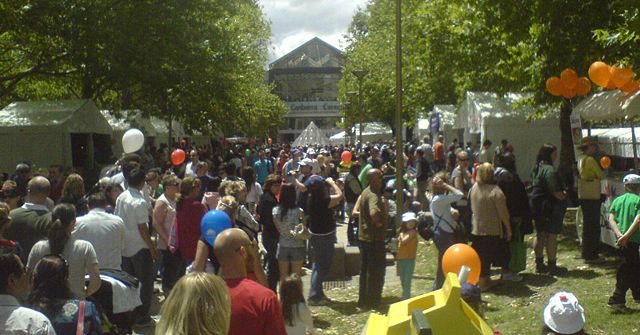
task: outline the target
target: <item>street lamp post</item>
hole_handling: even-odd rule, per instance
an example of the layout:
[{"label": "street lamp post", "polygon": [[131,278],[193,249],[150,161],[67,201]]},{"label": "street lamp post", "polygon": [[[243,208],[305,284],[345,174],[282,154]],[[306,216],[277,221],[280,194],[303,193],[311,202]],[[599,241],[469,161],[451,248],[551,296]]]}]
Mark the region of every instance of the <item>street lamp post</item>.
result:
[{"label": "street lamp post", "polygon": [[396,148],[396,197],[397,213],[395,222],[397,227],[401,227],[401,213],[403,213],[403,178],[403,161],[402,138],[401,139],[403,125],[402,122],[402,48],[401,13],[401,0],[397,0],[396,5],[396,16],[395,20],[396,26],[396,83],[395,96],[396,100],[395,121],[395,126],[396,130],[395,134]]},{"label": "street lamp post", "polygon": [[368,74],[368,70],[362,69],[356,69],[351,72],[358,80],[358,105],[360,117],[359,120],[359,138],[360,146],[363,147],[363,123],[365,114],[364,111],[364,107],[362,93],[362,81],[364,77]]}]

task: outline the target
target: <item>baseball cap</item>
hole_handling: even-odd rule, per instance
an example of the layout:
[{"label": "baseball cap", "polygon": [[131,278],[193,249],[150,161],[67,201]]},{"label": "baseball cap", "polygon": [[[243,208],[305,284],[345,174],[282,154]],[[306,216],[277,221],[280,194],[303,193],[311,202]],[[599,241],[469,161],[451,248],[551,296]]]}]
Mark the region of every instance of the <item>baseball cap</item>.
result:
[{"label": "baseball cap", "polygon": [[321,176],[317,175],[313,175],[310,177],[304,183],[305,187],[310,188],[316,187],[320,185],[324,185],[325,179]]},{"label": "baseball cap", "polygon": [[552,296],[543,312],[543,318],[546,325],[555,332],[562,334],[573,334],[583,329],[585,322],[584,308],[579,303],[576,297],[572,293],[561,291]]},{"label": "baseball cap", "polygon": [[301,166],[312,166],[313,161],[311,160],[312,159],[306,158],[301,160],[297,163]]},{"label": "baseball cap", "polygon": [[315,155],[316,153],[316,151],[312,148],[311,148],[307,150],[307,155]]},{"label": "baseball cap", "polygon": [[640,184],[640,175],[636,174],[629,174],[623,177],[623,184],[625,185]]},{"label": "baseball cap", "polygon": [[402,214],[402,222],[417,221],[417,218],[414,212],[410,212],[410,211]]},{"label": "baseball cap", "polygon": [[296,156],[294,155],[302,155],[302,152],[298,149],[294,149],[291,151],[292,155]]}]

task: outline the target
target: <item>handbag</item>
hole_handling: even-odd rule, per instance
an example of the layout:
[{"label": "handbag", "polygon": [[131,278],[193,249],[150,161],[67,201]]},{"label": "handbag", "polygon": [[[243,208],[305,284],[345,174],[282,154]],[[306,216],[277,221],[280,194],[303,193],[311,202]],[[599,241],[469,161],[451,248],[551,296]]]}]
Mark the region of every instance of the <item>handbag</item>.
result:
[{"label": "handbag", "polygon": [[524,241],[524,237],[521,233],[520,228],[520,224],[517,224],[513,232],[512,237],[512,241],[510,242],[511,256],[509,264],[509,268],[513,273],[517,273],[522,271],[526,269],[526,245]]},{"label": "handbag", "polygon": [[311,237],[311,233],[308,229],[306,222],[307,222],[306,217],[301,209],[300,214],[300,218],[299,216],[300,223],[295,226],[293,230],[290,231],[291,235],[295,238],[294,239],[306,241],[307,240]]}]

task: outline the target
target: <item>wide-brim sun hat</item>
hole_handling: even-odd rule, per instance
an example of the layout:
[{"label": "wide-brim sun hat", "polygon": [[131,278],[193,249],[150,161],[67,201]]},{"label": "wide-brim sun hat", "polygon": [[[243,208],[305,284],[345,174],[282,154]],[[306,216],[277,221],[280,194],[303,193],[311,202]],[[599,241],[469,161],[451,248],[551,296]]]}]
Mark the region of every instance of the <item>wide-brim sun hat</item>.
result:
[{"label": "wide-brim sun hat", "polygon": [[413,212],[406,212],[402,214],[402,222],[404,222],[417,221],[417,218],[415,213]]},{"label": "wide-brim sun hat", "polygon": [[591,145],[597,145],[598,143],[598,139],[595,137],[591,136],[587,136],[582,138],[577,146],[580,150],[584,150],[585,149]]},{"label": "wide-brim sun hat", "polygon": [[583,329],[585,322],[584,310],[576,298],[572,293],[561,291],[552,296],[543,312],[543,318],[545,325],[555,332],[561,334],[573,334]]},{"label": "wide-brim sun hat", "polygon": [[636,174],[628,174],[624,176],[622,181],[624,185],[629,185],[640,184],[640,175]]}]

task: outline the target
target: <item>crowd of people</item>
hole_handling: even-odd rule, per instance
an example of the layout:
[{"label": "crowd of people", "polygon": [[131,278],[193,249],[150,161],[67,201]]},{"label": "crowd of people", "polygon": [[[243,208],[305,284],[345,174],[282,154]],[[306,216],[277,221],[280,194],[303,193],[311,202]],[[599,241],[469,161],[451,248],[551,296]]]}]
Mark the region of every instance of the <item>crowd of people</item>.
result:
[{"label": "crowd of people", "polygon": [[[500,282],[491,278],[491,265],[501,268],[501,281],[521,281],[520,270],[512,267],[513,241],[523,241],[526,234],[536,233],[534,245],[537,273],[561,274],[563,270],[557,263],[557,236],[562,227],[568,189],[554,168],[558,150],[551,144],[539,149],[530,185],[523,183],[516,170],[514,148],[504,139],[496,149],[486,140],[479,149],[453,141],[446,149],[441,135],[433,143],[431,138],[407,143],[402,153],[383,143],[353,146],[293,148],[289,145],[245,145],[190,147],[188,162],[171,166],[167,147],[123,155],[114,166],[105,168],[96,184],[89,184],[81,175],[54,165],[47,171],[33,171],[28,162],[20,163],[2,187],[0,209],[0,298],[16,308],[7,311],[0,303],[0,318],[15,312],[15,318],[4,319],[0,327],[39,329],[44,334],[71,334],[80,326],[84,334],[100,334],[105,323],[128,330],[154,324],[150,312],[156,279],[159,275],[165,299],[155,334],[305,334],[314,332],[309,306],[331,303],[323,288],[332,266],[337,224],[345,220],[348,242],[361,250],[358,308],[365,310],[380,307],[388,252],[395,253],[404,299],[412,297],[411,286],[423,214],[429,212],[433,222],[426,226],[437,250],[437,271],[432,289],[439,289],[444,281],[441,264],[444,252],[455,243],[470,243],[481,259],[479,291],[488,291]],[[630,195],[613,207],[611,215],[622,245],[628,252],[619,271],[617,288],[609,304],[620,307],[627,290],[640,294],[634,279],[638,269],[639,176],[624,179]],[[599,224],[588,214],[599,208],[599,189],[596,197],[593,184],[604,177],[593,157],[597,144],[587,137],[580,146],[586,157],[578,161],[580,203],[586,216],[581,257],[590,264],[601,260],[598,255]],[[114,325],[98,299],[92,299],[107,285],[100,275],[108,273],[138,288],[140,302],[127,320]],[[584,314],[575,297],[567,292],[552,299],[544,317],[548,331],[570,335],[562,327],[546,322],[569,308],[577,320],[584,324]],[[233,228],[220,232],[214,241],[207,240],[199,225],[211,209],[225,212]],[[395,159],[405,162],[403,204],[395,204]],[[306,300],[301,279],[305,265],[310,271],[310,285]],[[400,216],[401,227],[395,227],[395,216]]]}]

